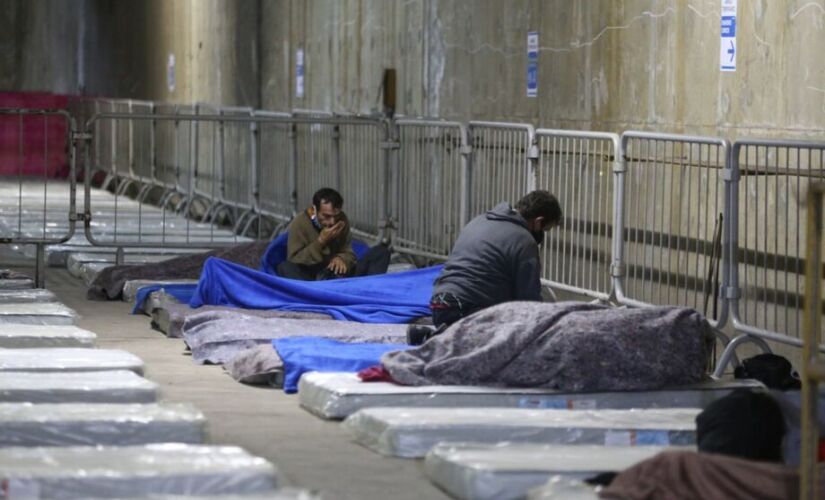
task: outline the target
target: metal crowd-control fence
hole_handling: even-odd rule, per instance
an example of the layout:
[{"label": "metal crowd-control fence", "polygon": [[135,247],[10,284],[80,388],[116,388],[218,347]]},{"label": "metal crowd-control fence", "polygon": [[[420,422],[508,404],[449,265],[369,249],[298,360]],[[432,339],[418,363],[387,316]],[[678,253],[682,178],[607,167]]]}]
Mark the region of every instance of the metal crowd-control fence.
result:
[{"label": "metal crowd-control fence", "polygon": [[825,180],[825,142],[796,142],[746,139],[735,142],[731,156],[734,175],[739,179],[739,189],[733,194],[734,225],[731,229],[731,240],[734,251],[730,280],[739,287],[739,295],[732,297],[732,316],[734,327],[741,332],[787,344],[801,346],[801,341],[805,262],[804,257],[806,212],[800,209],[807,191],[815,181]]},{"label": "metal crowd-control fence", "polygon": [[825,242],[823,235],[823,200],[825,200],[825,185],[818,182],[809,184],[807,200],[806,241],[806,261],[805,272],[802,361],[801,424],[800,459],[800,500],[814,500],[822,498],[820,488],[820,469],[818,468],[819,434],[818,403],[819,399],[819,384],[825,381],[825,364],[818,353],[825,348],[822,344],[823,284],[823,246]]},{"label": "metal crowd-control fence", "polygon": [[[85,129],[92,143],[86,148],[85,207],[86,237],[91,244],[119,248],[118,256],[122,255],[121,249],[128,247],[192,247],[201,248],[237,244],[241,239],[237,234],[216,228],[215,223],[204,224],[182,217],[165,203],[157,207],[132,199],[121,189],[115,190],[114,196],[92,196],[91,151],[96,151],[94,130],[108,127],[108,122],[119,122],[118,129],[140,129],[148,123],[154,128],[163,130],[169,127],[191,131],[205,128],[203,124],[212,125],[211,129],[218,130],[218,126],[224,122],[241,123],[248,127],[252,118],[217,115],[191,115],[148,113],[100,113],[92,117],[86,124]],[[196,178],[196,174],[204,174],[203,170],[198,171],[196,161],[175,165],[177,178]],[[208,209],[220,203],[220,196],[202,192]],[[218,178],[213,169],[204,176],[210,180]],[[157,179],[142,179],[144,187],[153,184]],[[116,161],[114,175],[119,177],[120,172]],[[194,170],[191,175],[182,173],[190,169]],[[216,189],[219,185],[213,182],[210,187]],[[128,177],[126,183],[135,180]],[[194,144],[191,151],[196,151]],[[195,156],[189,155],[191,161]],[[218,164],[213,161],[210,166]],[[195,191],[190,189],[188,195]]]},{"label": "metal crowd-control fence", "polygon": [[179,116],[183,119],[155,121],[155,173],[151,182],[164,190],[159,202],[162,207],[166,207],[176,195],[183,205],[188,199],[192,171],[190,167],[193,161],[194,151],[194,122],[185,118],[194,115],[195,111],[193,106],[173,104],[159,104],[154,107],[155,114]]},{"label": "metal crowd-control fence", "polygon": [[[280,122],[263,121],[257,124],[258,149],[258,168],[256,192],[257,203],[263,213],[279,222],[276,232],[291,219],[296,210],[296,200],[295,185],[296,175],[294,171],[293,152],[294,124],[288,121]],[[291,115],[287,113],[256,111],[254,116],[272,118],[289,119]]]},{"label": "metal crowd-control fence", "polygon": [[560,228],[549,232],[542,249],[543,278],[553,287],[606,301],[611,298],[612,286],[610,275],[613,253],[613,227],[615,215],[614,174],[623,168],[619,135],[606,133],[540,129],[535,132],[538,143],[539,160],[537,172],[537,188],[547,190],[556,195],[561,203],[564,218]]},{"label": "metal crowd-control fence", "polygon": [[[71,239],[75,232],[76,194],[76,184],[74,136],[77,130],[75,121],[66,110],[0,109],[0,175],[12,181],[0,184],[0,243],[8,244],[35,245],[36,251],[35,283],[39,287],[43,287],[45,279],[45,245],[62,243]],[[54,180],[63,177],[67,178],[68,182]]]},{"label": "metal crowd-control fence", "polygon": [[462,123],[409,119],[399,119],[395,121],[399,142],[397,170],[393,173],[395,189],[392,194],[392,213],[395,225],[393,247],[400,252],[438,259],[446,259],[461,229],[468,219],[469,211],[468,175],[471,150],[466,127]]},{"label": "metal crowd-control fence", "polygon": [[535,173],[538,156],[534,128],[530,124],[471,121],[468,128],[471,148],[473,152],[469,177],[470,193],[469,209],[471,217],[483,213],[502,201],[514,203],[527,193],[535,189],[536,181]]},{"label": "metal crowd-control fence", "polygon": [[619,171],[615,187],[621,199],[617,204],[618,213],[614,237],[618,240],[614,283],[616,298],[620,303],[634,306],[657,305],[679,305],[691,307],[703,312],[714,326],[720,327],[726,323],[728,304],[726,298],[717,294],[728,290],[728,252],[724,252],[726,227],[730,223],[729,206],[730,193],[727,184],[732,179],[726,161],[729,145],[725,139],[639,132],[625,132],[622,136],[621,150],[624,156],[625,171]]}]

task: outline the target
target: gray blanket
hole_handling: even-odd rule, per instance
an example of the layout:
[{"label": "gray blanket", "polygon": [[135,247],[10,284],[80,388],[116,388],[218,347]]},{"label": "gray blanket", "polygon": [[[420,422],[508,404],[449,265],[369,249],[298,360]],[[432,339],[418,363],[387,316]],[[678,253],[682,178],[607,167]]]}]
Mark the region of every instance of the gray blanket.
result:
[{"label": "gray blanket", "polygon": [[215,312],[210,312],[189,317],[184,324],[183,331],[184,340],[191,350],[193,359],[197,363],[223,364],[242,351],[263,344],[271,344],[272,339],[296,336],[307,336],[326,337],[345,342],[403,343],[406,335],[406,325],[390,324],[368,324],[345,321],[309,319],[274,318],[264,318],[229,312],[220,312],[220,319],[215,319]]},{"label": "gray blanket", "polygon": [[139,265],[118,265],[107,267],[97,275],[87,291],[87,298],[93,300],[112,300],[117,299],[121,296],[125,282],[131,280],[157,280],[198,279],[205,261],[210,257],[216,257],[255,269],[259,267],[261,258],[269,245],[270,241],[258,241],[197,254],[180,256],[162,262]]},{"label": "gray blanket", "polygon": [[397,382],[407,385],[431,385],[435,384],[525,387],[539,387],[571,392],[649,390],[695,383],[703,379],[713,342],[713,334],[709,325],[699,313],[691,309],[672,307],[621,309],[576,302],[555,303],[513,302],[488,308],[463,319],[418,348],[385,354],[381,362]]},{"label": "gray blanket", "polygon": [[277,352],[271,344],[265,344],[241,351],[226,362],[223,366],[226,372],[235,380],[242,383],[259,385],[266,384],[278,387],[282,385],[283,362]]},{"label": "gray blanket", "polygon": [[188,319],[197,315],[197,322],[221,319],[240,314],[265,318],[319,319],[330,319],[329,315],[318,313],[271,310],[256,310],[242,309],[225,306],[202,306],[196,309],[191,308],[186,304],[182,304],[172,297],[165,294],[159,298],[159,305],[153,308],[151,312],[152,322],[152,327],[162,332],[171,338],[181,338],[183,334],[183,326]]}]

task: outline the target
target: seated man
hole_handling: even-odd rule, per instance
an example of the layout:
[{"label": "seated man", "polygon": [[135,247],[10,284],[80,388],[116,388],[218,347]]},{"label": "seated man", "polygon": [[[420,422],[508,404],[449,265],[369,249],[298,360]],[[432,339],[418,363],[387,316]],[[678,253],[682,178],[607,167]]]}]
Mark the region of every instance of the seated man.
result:
[{"label": "seated man", "polygon": [[382,244],[372,247],[362,259],[358,262],[352,247],[352,240],[346,215],[342,211],[343,199],[336,190],[329,188],[322,188],[313,195],[312,206],[294,217],[288,227],[287,259],[278,265],[277,274],[282,277],[307,281],[329,279],[341,277],[362,276],[385,273],[389,265],[390,253],[386,245]]},{"label": "seated man", "polygon": [[504,201],[487,212],[474,218],[463,228],[441,273],[435,282],[430,305],[435,330],[412,324],[408,330],[408,343],[418,345],[460,319],[484,308],[508,301],[542,301],[541,290],[539,245],[543,242],[544,232],[562,223],[562,212],[558,200],[548,191],[538,190],[527,194],[513,207]]}]

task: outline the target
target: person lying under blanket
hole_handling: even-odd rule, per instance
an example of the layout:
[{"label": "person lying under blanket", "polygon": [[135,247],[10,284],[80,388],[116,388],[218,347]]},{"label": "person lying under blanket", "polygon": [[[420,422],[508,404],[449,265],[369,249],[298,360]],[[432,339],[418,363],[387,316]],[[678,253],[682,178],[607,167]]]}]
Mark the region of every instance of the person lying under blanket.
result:
[{"label": "person lying under blanket", "polygon": [[288,228],[287,259],[277,266],[277,274],[285,278],[308,281],[331,279],[342,277],[363,276],[386,273],[390,260],[390,252],[386,245],[382,243],[371,248],[362,259],[357,260],[352,247],[352,239],[348,219],[342,210],[343,198],[337,191],[331,188],[323,188],[314,193],[311,206],[294,217]]}]

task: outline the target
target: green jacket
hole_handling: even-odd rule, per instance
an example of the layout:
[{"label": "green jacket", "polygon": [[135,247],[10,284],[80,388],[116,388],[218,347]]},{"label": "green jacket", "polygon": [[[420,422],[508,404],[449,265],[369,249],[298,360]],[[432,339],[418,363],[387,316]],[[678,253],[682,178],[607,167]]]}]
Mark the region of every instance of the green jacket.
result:
[{"label": "green jacket", "polygon": [[307,212],[304,211],[294,217],[288,228],[287,260],[296,264],[311,266],[320,265],[326,266],[336,256],[340,257],[346,265],[348,271],[353,271],[356,261],[356,257],[352,248],[352,242],[351,234],[346,216],[342,213],[341,218],[347,225],[341,236],[336,240],[331,242],[325,247],[318,242],[318,237],[321,229],[316,228]]}]

